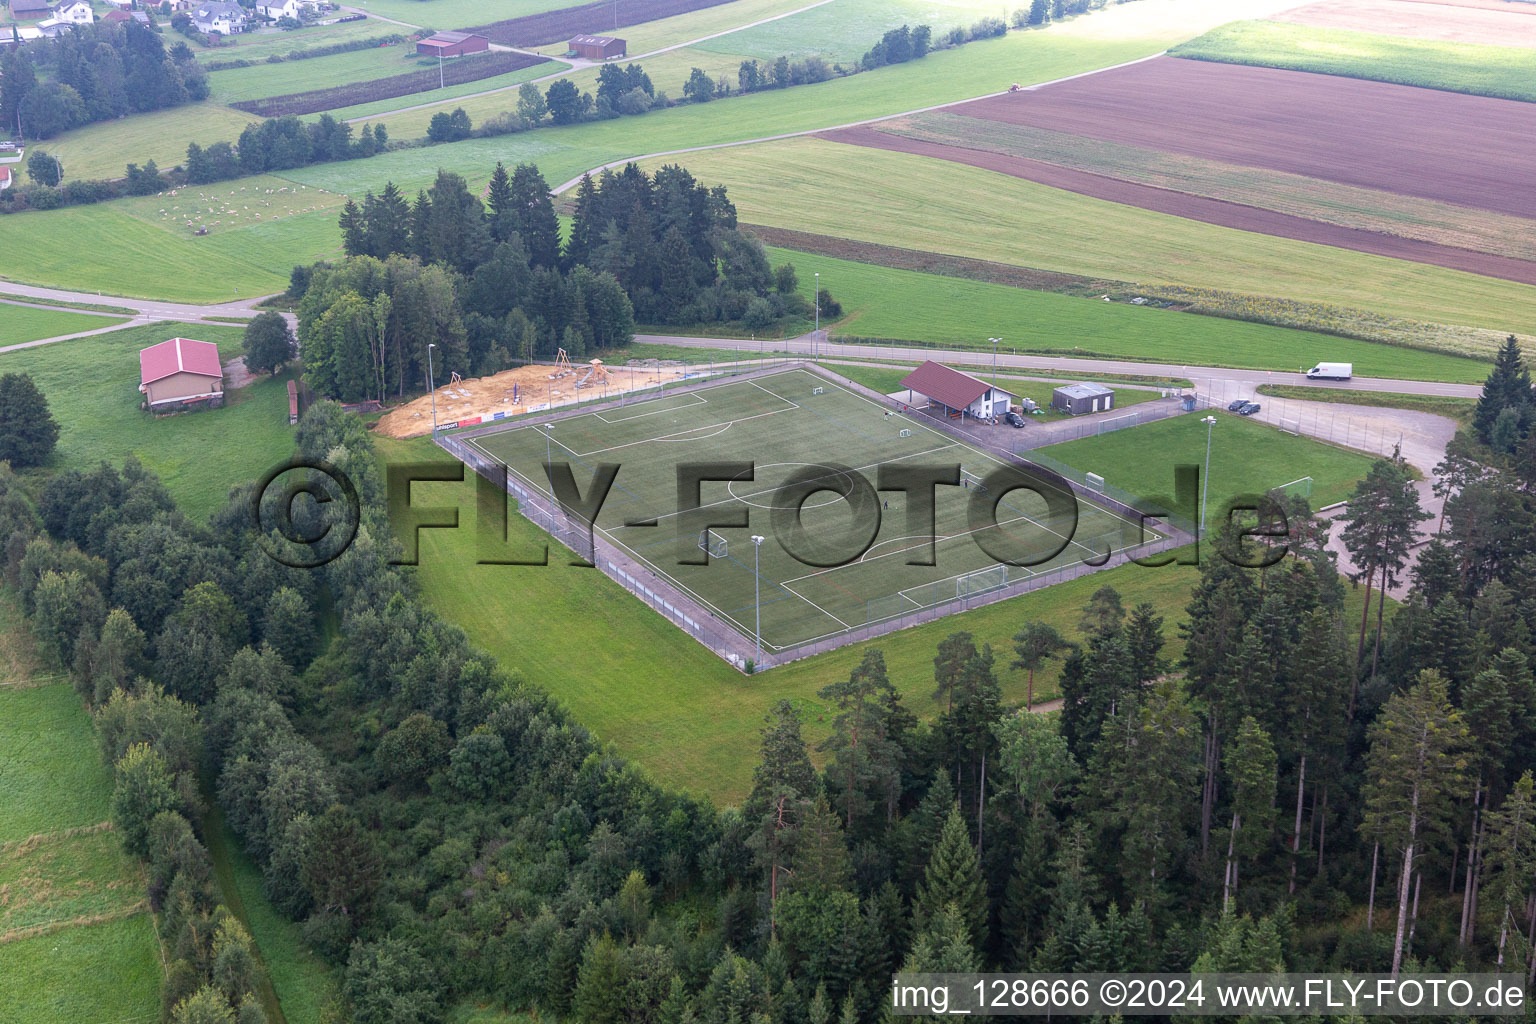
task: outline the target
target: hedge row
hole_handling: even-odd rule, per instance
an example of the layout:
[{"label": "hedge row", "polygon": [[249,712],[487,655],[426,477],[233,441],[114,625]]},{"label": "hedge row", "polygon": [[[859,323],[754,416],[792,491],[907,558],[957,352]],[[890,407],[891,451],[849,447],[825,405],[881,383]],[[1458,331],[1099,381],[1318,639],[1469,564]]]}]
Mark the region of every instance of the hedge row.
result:
[{"label": "hedge row", "polygon": [[263,117],[302,115],[432,90],[442,85],[456,85],[493,77],[542,63],[543,58],[525,53],[496,52],[482,56],[458,59],[440,69],[434,68],[384,78],[298,93],[232,103],[234,108]]}]

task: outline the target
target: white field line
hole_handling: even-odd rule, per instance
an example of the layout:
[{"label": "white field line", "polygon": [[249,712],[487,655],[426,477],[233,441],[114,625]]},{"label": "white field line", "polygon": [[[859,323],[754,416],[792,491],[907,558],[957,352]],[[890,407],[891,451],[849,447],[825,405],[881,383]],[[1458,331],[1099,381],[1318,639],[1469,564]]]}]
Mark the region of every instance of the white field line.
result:
[{"label": "white field line", "polygon": [[[689,406],[679,406],[675,408],[661,408],[646,412],[637,415],[614,419],[609,419],[600,412],[591,413],[591,415],[605,423],[612,425],[630,422],[634,420],[681,410]],[[691,405],[708,404],[708,400],[699,395],[696,392],[681,396],[696,399]],[[644,401],[660,400],[656,399],[648,399]]]}]

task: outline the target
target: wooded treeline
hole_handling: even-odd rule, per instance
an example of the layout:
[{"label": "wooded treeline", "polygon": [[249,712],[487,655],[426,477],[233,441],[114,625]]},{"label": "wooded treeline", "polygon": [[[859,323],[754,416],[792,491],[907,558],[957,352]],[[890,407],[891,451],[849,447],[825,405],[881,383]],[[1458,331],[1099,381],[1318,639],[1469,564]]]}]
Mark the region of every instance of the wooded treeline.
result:
[{"label": "wooded treeline", "polygon": [[436,344],[433,366],[439,381],[455,371],[466,377],[493,374],[518,362],[552,358],[561,347],[575,360],[591,351],[619,348],[631,342],[636,322],[690,324],[731,321],[764,328],[810,310],[790,264],[771,269],[761,243],[738,230],[735,210],[721,185],[709,189],[680,167],[666,166],[649,176],[634,165],[583,179],[577,192],[572,225],[564,244],[548,185],[536,166],[521,163],[510,172],[498,163],[482,202],[459,175],[441,170],[434,184],[409,203],[393,183],[343,207],[340,220],[347,261],[297,270],[289,293],[300,296],[298,334],[306,381],[317,393],[349,401],[398,395],[424,387],[427,380],[427,344]]},{"label": "wooded treeline", "polygon": [[[1389,620],[1367,602],[1358,621],[1343,614],[1349,590],[1300,502],[1291,502],[1291,554],[1263,570],[1208,556],[1178,622],[1148,604],[1128,609],[1110,586],[1093,593],[1071,641],[1046,623],[1021,621],[1010,653],[954,632],[937,646],[932,677],[893,678],[877,648],[865,646],[849,674],[821,690],[831,734],[812,751],[795,705],[782,701],[766,715],[752,790],[741,807],[721,809],[658,787],[595,740],[536,685],[473,648],[415,597],[409,573],[392,568],[379,471],[365,427],[330,402],[317,402],[299,425],[298,453],[337,464],[359,487],[364,517],[353,547],[318,571],[284,569],[251,536],[248,486],[203,528],[185,520],[141,466],[57,473],[35,490],[0,475],[6,570],[44,647],[73,668],[119,779],[113,816],[127,844],[153,865],[151,897],[177,960],[170,997],[241,1003],[240,936],[223,926],[202,866],[194,766],[202,766],[228,819],[264,872],[267,894],[344,973],[342,1018],[366,1023],[438,1021],[464,997],[589,1022],[878,1021],[892,970],[1520,970],[1530,979],[1536,911],[1536,690],[1531,665],[1536,617],[1536,459],[1498,454],[1467,434],[1446,471],[1447,513],[1411,570],[1390,532],[1423,516],[1404,467],[1381,459],[1353,497],[1345,528],[1360,580],[1408,573],[1409,595]],[[1006,704],[996,677],[1001,657],[1032,673],[1059,658],[1062,712],[1047,716]],[[1164,658],[1171,629],[1185,641],[1176,664]]]}]

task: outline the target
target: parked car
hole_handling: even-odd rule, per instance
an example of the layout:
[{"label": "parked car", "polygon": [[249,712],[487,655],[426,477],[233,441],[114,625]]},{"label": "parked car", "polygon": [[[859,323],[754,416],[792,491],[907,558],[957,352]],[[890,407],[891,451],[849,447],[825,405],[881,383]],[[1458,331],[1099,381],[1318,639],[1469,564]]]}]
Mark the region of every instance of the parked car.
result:
[{"label": "parked car", "polygon": [[1010,425],[1016,428],[1021,428],[1025,426],[1025,420],[1020,413],[1010,410],[1005,415],[1006,422]]},{"label": "parked car", "polygon": [[1245,403],[1237,410],[1239,415],[1246,416],[1250,416],[1259,412],[1261,408],[1260,403],[1250,401]]},{"label": "parked car", "polygon": [[1227,411],[1235,412],[1239,411],[1250,400],[1243,398],[1238,398],[1227,405]]}]

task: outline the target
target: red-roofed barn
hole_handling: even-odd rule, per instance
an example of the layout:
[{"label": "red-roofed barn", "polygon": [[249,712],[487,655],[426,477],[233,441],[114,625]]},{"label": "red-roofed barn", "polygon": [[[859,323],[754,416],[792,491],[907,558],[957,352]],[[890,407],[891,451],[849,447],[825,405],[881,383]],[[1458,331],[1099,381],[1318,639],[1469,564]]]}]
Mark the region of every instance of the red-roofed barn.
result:
[{"label": "red-roofed barn", "polygon": [[221,406],[223,397],[223,375],[216,344],[177,337],[141,350],[141,382],[139,389],[145,396],[145,404],[151,410],[164,411],[183,406],[206,404],[215,407]]},{"label": "red-roofed barn", "polygon": [[490,43],[486,37],[471,33],[452,31],[444,31],[417,42],[417,53],[430,56],[451,57],[487,51]]},{"label": "red-roofed barn", "polygon": [[926,361],[899,383],[909,391],[909,403],[917,405],[916,396],[920,395],[932,405],[938,405],[953,417],[962,418],[967,414],[975,418],[987,419],[1006,413],[1014,396],[970,375],[932,361]]}]

